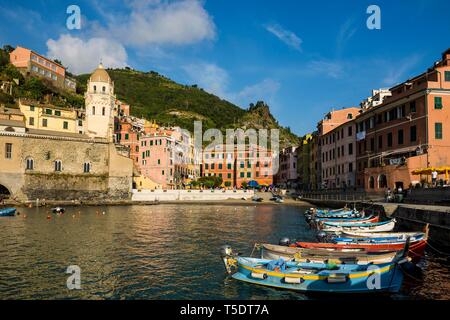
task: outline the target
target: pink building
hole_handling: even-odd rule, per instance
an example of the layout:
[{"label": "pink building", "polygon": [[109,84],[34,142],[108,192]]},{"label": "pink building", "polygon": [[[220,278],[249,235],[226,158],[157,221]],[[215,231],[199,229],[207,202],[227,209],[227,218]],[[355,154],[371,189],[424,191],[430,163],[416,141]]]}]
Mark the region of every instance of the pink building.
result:
[{"label": "pink building", "polygon": [[298,180],[297,163],[298,162],[297,155],[297,147],[290,147],[286,148],[281,151],[279,157],[279,169],[277,173],[274,178],[274,183],[277,185],[281,185],[285,187],[291,188],[291,187],[295,188],[297,184]]},{"label": "pink building", "polygon": [[335,111],[331,111],[318,125],[319,133],[319,144],[320,142],[319,154],[321,158],[321,187],[326,188],[346,188],[355,186],[356,148],[356,137],[354,120],[360,112],[360,108],[351,107]]},{"label": "pink building", "polygon": [[147,133],[140,136],[140,146],[139,167],[142,175],[150,179],[155,183],[162,186],[165,189],[173,189],[184,185],[195,179],[199,176],[199,165],[195,163],[194,148],[190,134],[182,130],[179,127],[171,128],[148,127]]}]

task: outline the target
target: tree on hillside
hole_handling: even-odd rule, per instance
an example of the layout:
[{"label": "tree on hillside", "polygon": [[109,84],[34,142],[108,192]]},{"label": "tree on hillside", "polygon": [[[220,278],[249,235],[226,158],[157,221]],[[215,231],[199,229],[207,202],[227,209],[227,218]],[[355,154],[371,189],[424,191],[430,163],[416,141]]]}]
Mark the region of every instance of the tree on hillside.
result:
[{"label": "tree on hillside", "polygon": [[6,76],[7,79],[11,81],[15,79],[19,79],[19,83],[23,83],[24,82],[24,78],[23,76],[17,68],[11,64],[8,63],[2,67],[0,67],[0,71],[3,76]]},{"label": "tree on hillside", "polygon": [[12,52],[15,48],[10,45],[7,44],[3,46],[3,50],[7,53],[10,54],[8,53]]},{"label": "tree on hillside", "polygon": [[0,49],[0,69],[3,65],[4,66],[8,64],[10,60],[9,58],[9,54],[5,51]]},{"label": "tree on hillside", "polygon": [[21,95],[25,97],[30,98],[37,100],[41,100],[45,95],[51,93],[51,92],[39,78],[30,78],[25,80],[25,84],[21,87]]}]

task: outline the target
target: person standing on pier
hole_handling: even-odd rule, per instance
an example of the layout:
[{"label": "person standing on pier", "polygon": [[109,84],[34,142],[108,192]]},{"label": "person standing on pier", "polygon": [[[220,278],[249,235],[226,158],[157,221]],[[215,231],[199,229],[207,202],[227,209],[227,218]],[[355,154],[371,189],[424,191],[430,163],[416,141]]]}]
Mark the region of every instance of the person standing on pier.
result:
[{"label": "person standing on pier", "polygon": [[437,178],[438,174],[438,172],[434,169],[432,172],[432,183],[433,187],[436,187]]}]

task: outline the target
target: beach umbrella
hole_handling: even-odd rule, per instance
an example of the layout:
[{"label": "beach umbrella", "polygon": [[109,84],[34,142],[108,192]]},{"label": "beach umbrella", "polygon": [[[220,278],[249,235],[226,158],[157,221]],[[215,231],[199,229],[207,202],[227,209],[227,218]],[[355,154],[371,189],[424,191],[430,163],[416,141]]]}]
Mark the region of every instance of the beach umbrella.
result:
[{"label": "beach umbrella", "polygon": [[257,181],[253,180],[251,180],[248,184],[249,187],[254,188],[258,187],[259,185],[259,183]]}]

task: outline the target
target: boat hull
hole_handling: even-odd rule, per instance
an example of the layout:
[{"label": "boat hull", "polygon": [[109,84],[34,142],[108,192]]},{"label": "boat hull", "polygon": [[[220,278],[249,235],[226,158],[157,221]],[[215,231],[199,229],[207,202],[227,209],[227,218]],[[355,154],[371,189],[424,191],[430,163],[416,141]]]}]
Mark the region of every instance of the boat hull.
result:
[{"label": "boat hull", "polygon": [[334,252],[321,249],[311,249],[297,248],[267,244],[263,244],[261,247],[261,259],[277,260],[282,259],[288,261],[295,259],[295,261],[300,262],[326,263],[345,264],[357,264],[362,265],[371,263],[374,264],[383,264],[392,262],[396,255],[397,251],[385,252],[379,252],[371,253],[364,251],[356,252],[334,251]]},{"label": "boat hull", "polygon": [[379,217],[377,215],[376,217],[358,218],[316,218],[319,220],[319,224],[321,222],[325,223],[326,222],[336,223],[355,224],[374,223],[380,222],[379,221]]},{"label": "boat hull", "polygon": [[[313,274],[299,274],[287,272],[275,271],[270,271],[266,269],[256,268],[250,263],[246,263],[243,258],[238,258],[237,263],[238,267],[236,272],[231,276],[237,280],[259,285],[290,290],[308,292],[356,293],[383,292],[398,292],[401,287],[403,279],[403,274],[398,264],[394,263],[389,264],[379,267],[371,265],[371,269],[359,271],[347,271],[341,270],[337,271],[329,270],[322,270]],[[371,286],[369,277],[374,276],[374,269],[379,277],[379,286]],[[343,279],[338,282],[333,279]]]},{"label": "boat hull", "polygon": [[355,224],[347,223],[343,224],[337,223],[324,223],[321,230],[328,232],[344,232],[348,231],[353,232],[353,231],[369,233],[376,232],[385,232],[392,231],[395,226],[395,220],[391,220],[391,221],[380,223]]},{"label": "boat hull", "polygon": [[4,217],[15,216],[16,212],[16,209],[14,208],[3,208],[5,209],[0,209],[0,217]]},{"label": "boat hull", "polygon": [[[304,248],[313,248],[317,249],[319,248],[328,250],[332,251],[337,250],[366,250],[367,252],[388,251],[399,251],[403,249],[405,244],[401,242],[391,243],[371,243],[345,244],[323,243],[296,242],[293,246]],[[426,239],[410,243],[408,255],[412,260],[412,262],[417,263],[424,256],[424,252],[427,244],[427,240]]]},{"label": "boat hull", "polygon": [[394,238],[405,239],[405,241],[407,237],[411,237],[412,238],[421,236],[425,235],[424,233],[420,232],[402,232],[372,233],[357,232],[345,231],[347,232],[342,232],[342,235],[351,237],[356,238],[369,238],[386,237],[386,238],[390,237]]}]

